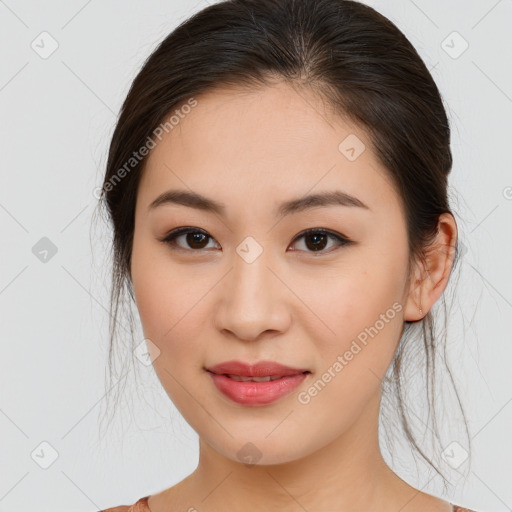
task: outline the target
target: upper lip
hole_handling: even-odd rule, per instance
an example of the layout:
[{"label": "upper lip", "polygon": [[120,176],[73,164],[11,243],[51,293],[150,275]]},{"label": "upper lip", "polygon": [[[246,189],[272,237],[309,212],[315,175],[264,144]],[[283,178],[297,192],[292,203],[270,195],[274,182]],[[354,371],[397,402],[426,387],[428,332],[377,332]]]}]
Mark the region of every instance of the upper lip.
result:
[{"label": "upper lip", "polygon": [[244,377],[255,377],[278,376],[289,376],[309,372],[308,369],[293,368],[273,361],[260,361],[252,364],[234,360],[232,361],[228,361],[212,366],[206,368],[206,370],[216,374],[234,375]]}]

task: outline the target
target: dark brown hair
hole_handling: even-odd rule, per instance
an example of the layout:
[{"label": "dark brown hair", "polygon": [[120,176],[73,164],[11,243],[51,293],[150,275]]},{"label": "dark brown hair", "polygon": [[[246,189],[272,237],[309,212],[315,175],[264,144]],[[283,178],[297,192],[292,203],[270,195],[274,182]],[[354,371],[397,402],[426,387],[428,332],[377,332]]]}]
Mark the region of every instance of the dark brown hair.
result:
[{"label": "dark brown hair", "polygon": [[[112,137],[100,200],[113,227],[110,339],[111,359],[119,321],[119,308],[128,292],[133,301],[130,268],[137,190],[146,159],[138,154],[172,112],[195,96],[223,85],[252,88],[283,81],[298,89],[312,91],[337,113],[356,123],[368,133],[375,154],[387,170],[404,206],[411,262],[418,258],[423,261],[426,249],[436,236],[439,215],[451,212],[448,202],[448,178],[452,165],[449,124],[440,93],[428,69],[405,35],[389,20],[368,6],[351,0],[227,0],[211,5],[195,14],[172,31],[148,58],[133,82],[123,105]],[[398,400],[392,408],[397,411],[406,437],[423,458],[447,481],[417,442],[405,402],[405,372],[412,367],[406,359],[412,353],[424,362],[428,411],[433,410],[433,431],[440,442],[435,411],[435,364],[438,353],[446,365],[446,343],[436,332],[432,310],[421,322],[406,322],[400,344],[383,384],[383,393],[390,393]],[[450,371],[447,367],[467,431],[467,421]],[[459,247],[457,243],[452,272],[457,263]]]}]

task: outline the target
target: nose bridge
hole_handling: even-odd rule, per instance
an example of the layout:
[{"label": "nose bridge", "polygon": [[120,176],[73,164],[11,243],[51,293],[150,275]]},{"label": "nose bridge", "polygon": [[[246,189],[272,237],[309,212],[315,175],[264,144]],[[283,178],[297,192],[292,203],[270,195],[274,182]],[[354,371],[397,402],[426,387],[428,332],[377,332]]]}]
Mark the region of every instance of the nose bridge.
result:
[{"label": "nose bridge", "polygon": [[250,305],[254,315],[255,313],[261,314],[267,307],[270,307],[273,300],[272,296],[275,290],[272,282],[275,278],[269,268],[272,264],[269,260],[270,251],[264,250],[263,246],[252,237],[248,237],[238,245],[233,260],[233,266],[230,298],[234,305],[239,305],[241,309]]},{"label": "nose bridge", "polygon": [[236,247],[236,251],[233,255],[233,267],[226,277],[228,281],[222,288],[221,293],[220,308],[217,312],[217,325],[219,329],[226,329],[233,332],[238,337],[246,339],[254,339],[262,332],[268,330],[280,330],[285,328],[288,316],[283,284],[276,277],[271,269],[276,266],[272,264],[271,251],[266,251],[263,246],[252,237],[247,237]]}]

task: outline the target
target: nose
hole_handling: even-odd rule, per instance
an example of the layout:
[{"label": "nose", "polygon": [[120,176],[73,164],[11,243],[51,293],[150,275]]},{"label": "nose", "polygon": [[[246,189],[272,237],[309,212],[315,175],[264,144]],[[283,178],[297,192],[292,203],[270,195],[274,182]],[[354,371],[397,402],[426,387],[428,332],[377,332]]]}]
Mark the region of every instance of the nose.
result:
[{"label": "nose", "polygon": [[284,283],[279,271],[268,259],[264,250],[261,255],[253,261],[246,260],[237,253],[233,259],[233,266],[216,289],[218,294],[216,300],[217,304],[214,321],[217,329],[222,332],[236,338],[249,341],[259,339],[266,333],[276,335],[286,331],[289,327],[291,315],[290,308],[290,299],[293,295]]}]

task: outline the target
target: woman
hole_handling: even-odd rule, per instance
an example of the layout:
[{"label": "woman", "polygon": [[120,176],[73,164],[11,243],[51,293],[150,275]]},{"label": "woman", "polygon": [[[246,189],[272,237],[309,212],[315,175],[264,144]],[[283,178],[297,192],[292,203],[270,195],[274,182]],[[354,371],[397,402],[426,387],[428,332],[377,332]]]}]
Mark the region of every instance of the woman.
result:
[{"label": "woman", "polygon": [[[207,7],[176,28],[151,55],[132,84],[112,138],[101,199],[106,206],[114,229],[114,309],[125,285],[138,309],[150,358],[163,387],[184,418],[200,436],[200,457],[196,471],[173,487],[109,511],[264,510],[445,512],[467,510],[410,486],[389,468],[382,457],[378,430],[383,391],[394,385],[403,424],[408,426],[401,375],[404,345],[418,326],[424,334],[410,343],[424,347],[428,364],[441,341],[433,337],[433,308],[448,284],[457,256],[457,227],[446,196],[451,162],[449,125],[439,91],[417,52],[394,24],[368,6],[348,0],[230,0]],[[412,446],[437,470],[406,427]]]}]

